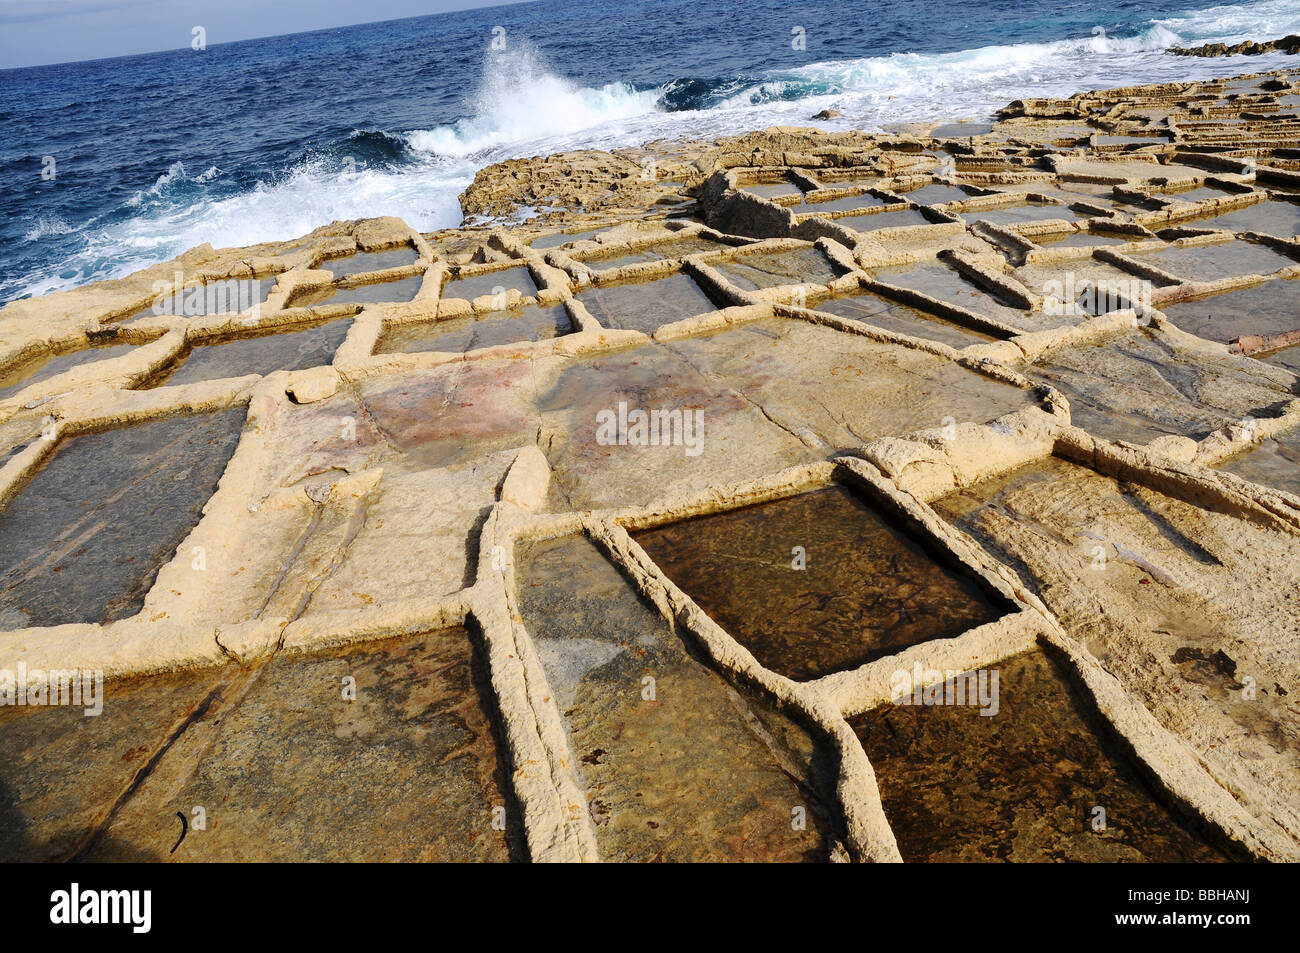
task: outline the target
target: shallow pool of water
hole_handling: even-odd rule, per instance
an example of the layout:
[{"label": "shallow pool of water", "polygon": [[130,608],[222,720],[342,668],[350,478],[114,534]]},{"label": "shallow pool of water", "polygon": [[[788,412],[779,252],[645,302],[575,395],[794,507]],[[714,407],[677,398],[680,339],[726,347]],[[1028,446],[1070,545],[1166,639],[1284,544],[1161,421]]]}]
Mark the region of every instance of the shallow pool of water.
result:
[{"label": "shallow pool of water", "polygon": [[326,259],[317,268],[331,271],[335,278],[384,270],[413,264],[419,256],[413,247],[407,245],[387,250],[372,252],[357,252],[349,255]]},{"label": "shallow pool of water", "polygon": [[922,205],[932,205],[967,200],[973,195],[958,187],[941,183],[934,183],[919,188],[904,192],[900,190],[895,190],[909,201]]},{"label": "shallow pool of water", "polygon": [[348,288],[328,287],[297,296],[290,302],[293,307],[310,307],[326,303],[333,304],[361,304],[398,303],[412,300],[420,290],[424,276],[418,274],[403,279],[374,283]]},{"label": "shallow pool of water", "polygon": [[1027,204],[983,211],[969,211],[960,213],[968,223],[983,221],[994,224],[1008,226],[1028,222],[1060,219],[1058,220],[1074,221],[1079,215],[1066,205],[1056,205],[1027,203]]},{"label": "shallow pool of water", "polygon": [[875,270],[875,277],[888,284],[921,292],[939,300],[965,308],[978,314],[1011,321],[1017,320],[1022,316],[1022,312],[1005,304],[943,263],[937,262],[932,264],[881,268]]},{"label": "shallow pool of water", "polygon": [[540,250],[551,249],[576,242],[591,239],[601,231],[597,229],[568,234],[564,233],[558,233],[541,236],[531,242],[531,247]]},{"label": "shallow pool of water", "polygon": [[1293,430],[1288,433],[1262,441],[1251,450],[1231,458],[1220,465],[1220,469],[1256,483],[1295,494],[1300,495],[1300,430]]},{"label": "shallow pool of water", "polygon": [[662,242],[629,252],[583,257],[582,261],[596,270],[610,270],[628,265],[667,259],[678,259],[693,255],[732,247],[726,243],[704,237],[688,237]]},{"label": "shallow pool of water", "polygon": [[667,575],[766,667],[796,680],[808,680],[861,665],[920,642],[951,637],[1000,617],[1005,611],[967,574],[947,566],[934,551],[839,484],[801,495],[637,532],[633,536]]},{"label": "shallow pool of water", "polygon": [[932,224],[919,210],[910,208],[897,211],[866,215],[841,217],[835,220],[837,224],[862,233],[888,228]]},{"label": "shallow pool of water", "polygon": [[1300,329],[1300,281],[1282,279],[1263,282],[1258,285],[1192,301],[1177,302],[1164,307],[1163,311],[1177,327],[1190,333],[1223,343],[1231,342],[1241,335],[1269,336]]},{"label": "shallow pool of water", "polygon": [[147,387],[174,386],[254,374],[264,375],[279,371],[301,370],[330,364],[338,348],[343,342],[352,323],[350,319],[338,319],[317,326],[234,338],[196,346],[148,382]]},{"label": "shallow pool of water", "polygon": [[1035,236],[1032,240],[1042,247],[1074,247],[1115,245],[1127,243],[1130,239],[1126,238],[1080,231],[1061,234],[1056,236]]},{"label": "shallow pool of water", "polygon": [[802,190],[791,182],[787,181],[780,182],[745,185],[742,189],[760,197],[769,199],[790,196],[802,195]]},{"label": "shallow pool of water", "polygon": [[[887,817],[905,861],[1014,861],[1018,862],[1219,861],[1227,859],[1170,813],[1154,796],[1067,667],[1037,649],[987,666],[985,685],[998,673],[996,715],[984,715],[977,704],[892,704],[849,720],[873,766]],[[1092,826],[1098,805],[1106,810],[1104,830]]]},{"label": "shallow pool of water", "polygon": [[1300,233],[1300,205],[1276,200],[1271,200],[1219,215],[1212,218],[1196,220],[1195,225],[1211,228],[1221,228],[1236,232],[1257,232],[1281,238],[1291,238]]},{"label": "shallow pool of water", "polygon": [[830,299],[815,305],[816,310],[835,314],[898,333],[940,342],[956,348],[963,348],[973,344],[997,340],[991,336],[919,310],[869,293],[860,294]]},{"label": "shallow pool of water", "polygon": [[1170,247],[1155,253],[1136,256],[1136,260],[1148,262],[1164,270],[1189,280],[1210,281],[1232,276],[1256,274],[1267,277],[1282,268],[1295,265],[1296,261],[1264,245],[1243,241],[1233,241],[1216,245]]},{"label": "shallow pool of water", "polygon": [[528,268],[524,265],[475,276],[453,279],[447,282],[442,291],[442,297],[446,299],[463,299],[471,301],[483,295],[496,295],[516,289],[524,297],[534,297],[537,293],[537,287]]},{"label": "shallow pool of water", "polygon": [[669,276],[646,282],[619,284],[589,289],[576,296],[603,327],[637,330],[650,334],[662,325],[716,310],[718,306],[686,272],[679,272]]},{"label": "shallow pool of water", "polygon": [[116,620],[138,612],[157,573],[194,526],[233,453],[243,427],[247,408],[239,406],[211,414],[172,417],[64,439],[28,484],[0,512],[0,628]]},{"label": "shallow pool of water", "polygon": [[748,290],[806,283],[826,284],[838,277],[839,273],[824,254],[817,248],[797,248],[792,250],[739,255],[733,260],[714,263],[714,268],[742,290]]},{"label": "shallow pool of water", "polygon": [[571,332],[573,328],[566,308],[562,304],[548,307],[534,305],[520,309],[434,322],[418,322],[399,325],[384,333],[376,348],[376,353],[465,352],[480,348],[553,338]]},{"label": "shallow pool of water", "polygon": [[799,212],[818,213],[883,206],[886,201],[870,193],[865,193],[834,199],[808,202],[798,210]]},{"label": "shallow pool of water", "polygon": [[29,386],[54,377],[74,368],[123,356],[133,349],[133,345],[115,345],[103,347],[92,347],[58,353],[49,353],[23,362],[0,373],[0,400],[7,399]]}]

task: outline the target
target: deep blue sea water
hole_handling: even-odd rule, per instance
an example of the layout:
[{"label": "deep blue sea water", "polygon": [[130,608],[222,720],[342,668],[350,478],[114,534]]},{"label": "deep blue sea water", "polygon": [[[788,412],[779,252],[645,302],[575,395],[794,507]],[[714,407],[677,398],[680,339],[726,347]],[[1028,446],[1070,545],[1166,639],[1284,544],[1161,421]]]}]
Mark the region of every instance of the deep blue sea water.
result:
[{"label": "deep blue sea water", "polygon": [[[983,116],[1021,96],[1069,94],[1083,89],[1277,68],[1294,60],[1283,55],[1215,60],[1175,58],[1162,51],[1174,43],[1271,38],[1300,31],[1300,0],[1279,0],[1211,7],[1202,0],[923,0],[540,0],[536,2],[110,60],[0,71],[0,301],[120,276],[206,241],[218,247],[293,237],[334,219],[392,214],[425,231],[461,222],[457,197],[479,168],[501,159],[585,147],[610,148],[668,136],[712,137],[778,123],[801,122],[827,106],[845,113],[832,127],[873,128],[917,118]],[[54,156],[56,179],[41,178],[46,156]],[[805,49],[795,49],[796,28],[804,31]]]}]

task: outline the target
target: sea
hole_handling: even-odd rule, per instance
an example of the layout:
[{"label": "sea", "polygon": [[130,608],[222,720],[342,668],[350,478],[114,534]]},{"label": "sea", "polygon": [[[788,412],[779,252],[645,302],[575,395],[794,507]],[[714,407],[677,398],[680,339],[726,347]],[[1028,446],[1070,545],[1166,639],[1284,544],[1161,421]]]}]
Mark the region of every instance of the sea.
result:
[{"label": "sea", "polygon": [[1014,98],[1068,95],[1082,90],[1261,71],[1300,63],[1286,54],[1209,59],[1172,56],[1168,47],[1300,34],[1300,0],[1209,6],[1198,0],[539,0],[531,2],[127,57],[0,71],[0,303],[124,275],[205,242],[220,247],[289,239],[334,220],[394,214],[423,232],[462,223],[458,197],[479,170],[497,161],[582,148],[614,149],[662,138],[712,138],[777,124],[801,124],[828,107],[844,114],[822,128],[883,130],[898,122],[987,117]]}]

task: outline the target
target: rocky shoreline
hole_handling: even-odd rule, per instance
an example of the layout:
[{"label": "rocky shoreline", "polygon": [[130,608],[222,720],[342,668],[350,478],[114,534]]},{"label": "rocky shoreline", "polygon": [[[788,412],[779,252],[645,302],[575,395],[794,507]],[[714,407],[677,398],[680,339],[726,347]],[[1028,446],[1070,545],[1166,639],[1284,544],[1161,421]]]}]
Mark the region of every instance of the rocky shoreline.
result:
[{"label": "rocky shoreline", "polygon": [[1283,52],[1289,55],[1293,55],[1300,51],[1300,35],[1293,34],[1270,41],[1245,41],[1235,44],[1211,43],[1188,48],[1174,46],[1166,52],[1183,56],[1214,57],[1240,55],[1258,55],[1275,52]]},{"label": "rocky shoreline", "polygon": [[[1300,295],[1300,71],[1138,87],[1011,103],[991,122],[932,123],[882,135],[785,126],[735,137],[515,160],[483,169],[462,197],[463,227],[422,234],[395,217],[333,223],[298,238],[239,249],[198,248],[140,273],[0,308],[0,545],[0,671],[101,671],[110,719],[8,701],[0,710],[0,783],[15,822],[0,829],[0,855],[15,859],[510,859],[553,860],[1300,859],[1300,606]],[[1003,672],[1001,717],[929,702],[965,673]],[[970,813],[999,820],[979,837],[935,825],[954,789]],[[198,803],[218,822],[172,847],[175,810]],[[969,775],[925,785],[969,751],[986,751]],[[145,774],[120,752],[148,752]]]}]

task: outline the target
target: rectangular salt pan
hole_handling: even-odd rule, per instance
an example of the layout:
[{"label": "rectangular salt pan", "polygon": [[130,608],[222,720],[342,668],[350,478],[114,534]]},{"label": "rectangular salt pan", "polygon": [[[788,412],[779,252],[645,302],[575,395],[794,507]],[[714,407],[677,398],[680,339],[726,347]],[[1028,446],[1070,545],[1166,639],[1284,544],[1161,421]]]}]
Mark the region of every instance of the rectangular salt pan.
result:
[{"label": "rectangular salt pan", "polygon": [[400,303],[412,300],[420,290],[424,276],[418,274],[399,280],[367,284],[349,288],[339,288],[324,294],[310,304],[361,304]]},{"label": "rectangular salt pan", "polygon": [[78,367],[123,356],[132,350],[132,345],[117,345],[105,347],[94,347],[44,355],[25,361],[0,375],[0,400],[6,399],[26,388]]},{"label": "rectangular salt pan", "polygon": [[667,259],[678,259],[697,254],[729,248],[728,244],[704,237],[691,237],[662,242],[628,252],[585,257],[580,260],[594,269],[605,271],[614,269],[628,265]]},{"label": "rectangular salt pan", "polygon": [[640,531],[633,536],[667,575],[766,667],[796,680],[808,680],[858,666],[920,642],[953,637],[1001,616],[1004,612],[973,578],[939,561],[928,546],[888,520],[846,488],[836,485],[797,496]]},{"label": "rectangular salt pan", "polygon": [[372,252],[360,252],[323,261],[317,268],[331,271],[336,279],[345,276],[383,271],[389,269],[414,264],[418,257],[416,250],[408,245],[388,250]]},{"label": "rectangular salt pan", "polygon": [[512,311],[493,312],[479,316],[472,316],[437,322],[422,322],[400,325],[385,333],[375,353],[464,352],[486,347],[549,339],[571,332],[573,327],[566,308],[563,304],[549,307],[533,306]]},{"label": "rectangular salt pan", "polygon": [[817,248],[797,248],[789,251],[769,252],[740,255],[733,260],[714,263],[714,268],[742,290],[748,290],[806,283],[827,284],[836,279],[839,274],[828,258]]},{"label": "rectangular salt pan", "polygon": [[662,325],[716,310],[718,306],[712,300],[688,274],[681,272],[654,281],[597,287],[584,291],[577,298],[603,327],[636,330],[651,334]]},{"label": "rectangular salt pan", "polygon": [[943,343],[959,349],[974,344],[996,340],[992,336],[871,294],[863,294],[830,299],[816,305],[815,310],[839,315],[886,330]]},{"label": "rectangular salt pan", "polygon": [[1066,205],[1036,204],[1025,204],[984,211],[967,211],[960,214],[970,223],[981,221],[999,225],[1008,226],[1027,222],[1047,220],[1061,220],[1072,221],[1079,216]]},{"label": "rectangular salt pan", "polygon": [[246,409],[241,406],[207,415],[169,418],[64,439],[26,487],[0,512],[0,628],[117,620],[139,611],[159,569],[196,524],[239,440]]},{"label": "rectangular salt pan", "polygon": [[442,297],[449,299],[463,299],[471,301],[483,295],[496,295],[516,289],[523,297],[535,297],[538,289],[526,265],[475,276],[452,279],[444,287]]},{"label": "rectangular salt pan", "polygon": [[[827,819],[834,811],[825,783],[798,785],[788,771],[795,764],[810,777],[813,744],[805,732],[755,700],[742,696],[693,654],[651,604],[641,598],[613,564],[584,536],[520,547],[519,610],[536,650],[556,705],[565,723],[602,859],[626,861],[819,861],[826,858]],[[805,808],[807,828],[791,829],[791,808]],[[782,748],[786,756],[779,762],[773,753]]]},{"label": "rectangular salt pan", "polygon": [[1254,274],[1268,276],[1297,262],[1265,245],[1244,241],[1234,241],[1216,245],[1171,247],[1155,253],[1140,255],[1137,259],[1189,280],[1212,281],[1227,277]]},{"label": "rectangular salt pan", "polygon": [[1282,279],[1263,282],[1255,286],[1199,299],[1173,303],[1163,307],[1164,314],[1181,330],[1222,343],[1228,343],[1243,335],[1272,336],[1300,329],[1300,281]]},{"label": "rectangular salt pan", "polygon": [[889,228],[933,224],[919,210],[910,208],[897,211],[855,216],[848,216],[835,219],[835,223],[859,232],[866,232]]},{"label": "rectangular salt pan", "polygon": [[336,351],[346,337],[352,321],[345,319],[299,330],[289,330],[199,345],[150,382],[149,386],[173,386],[253,374],[264,375],[279,371],[301,370],[330,364]]},{"label": "rectangular salt pan", "polygon": [[[886,815],[904,861],[1016,861],[1020,862],[1223,861],[1223,855],[1169,812],[1153,795],[1066,666],[1036,650],[989,665],[982,672],[951,681],[934,695],[915,685],[905,696],[909,704],[892,704],[849,720],[874,768]],[[1105,807],[1105,828],[1094,829],[1095,807]],[[959,685],[965,690],[966,704],[960,704]]]}]

